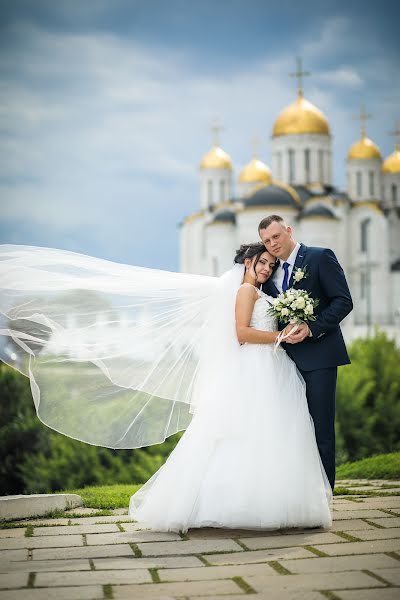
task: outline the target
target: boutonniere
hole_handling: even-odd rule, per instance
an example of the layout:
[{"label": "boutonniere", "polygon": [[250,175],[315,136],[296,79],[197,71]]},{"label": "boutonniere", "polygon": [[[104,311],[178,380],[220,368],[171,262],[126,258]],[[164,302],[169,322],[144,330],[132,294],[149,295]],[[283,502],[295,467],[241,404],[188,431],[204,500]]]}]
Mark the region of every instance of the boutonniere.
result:
[{"label": "boutonniere", "polygon": [[306,264],[303,268],[296,268],[294,272],[293,278],[295,283],[297,283],[308,277],[308,269]]}]

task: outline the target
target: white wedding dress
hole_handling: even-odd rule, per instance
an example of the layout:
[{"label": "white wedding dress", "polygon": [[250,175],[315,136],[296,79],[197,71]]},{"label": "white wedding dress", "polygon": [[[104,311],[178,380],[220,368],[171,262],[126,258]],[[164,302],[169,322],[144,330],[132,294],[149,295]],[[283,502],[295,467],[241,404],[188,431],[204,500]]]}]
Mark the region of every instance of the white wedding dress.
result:
[{"label": "white wedding dress", "polygon": [[[226,394],[210,386],[207,401],[195,414],[187,429],[165,463],[130,499],[129,515],[145,526],[158,531],[186,531],[190,528],[206,526],[251,529],[274,529],[294,527],[329,527],[331,523],[331,490],[318,453],[313,424],[308,411],[304,382],[298,372],[295,364],[280,346],[275,352],[272,344],[245,344],[240,347],[240,373],[232,373],[232,381],[226,381]],[[259,297],[255,303],[250,326],[265,331],[276,331],[277,321],[267,313],[267,295],[258,290]]]}]

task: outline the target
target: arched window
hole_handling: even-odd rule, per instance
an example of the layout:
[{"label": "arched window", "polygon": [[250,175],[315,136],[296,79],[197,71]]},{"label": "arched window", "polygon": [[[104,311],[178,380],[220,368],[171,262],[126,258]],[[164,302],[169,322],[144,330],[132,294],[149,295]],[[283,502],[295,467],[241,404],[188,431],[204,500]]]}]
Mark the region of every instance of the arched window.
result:
[{"label": "arched window", "polygon": [[372,198],[374,196],[375,192],[375,188],[374,173],[373,171],[369,171],[369,194]]},{"label": "arched window", "polygon": [[306,183],[310,183],[311,179],[310,170],[310,149],[305,149],[304,152],[304,159],[305,171]]},{"label": "arched window", "polygon": [[318,152],[318,166],[319,182],[322,183],[324,182],[324,167],[323,163],[324,161],[324,157],[323,150],[319,149]]},{"label": "arched window", "polygon": [[356,174],[356,188],[357,192],[356,192],[359,197],[362,196],[362,173],[359,171],[357,171]]},{"label": "arched window", "polygon": [[395,206],[396,206],[397,202],[397,188],[396,184],[392,184],[391,187],[391,195],[392,205]]},{"label": "arched window", "polygon": [[225,180],[220,180],[220,202],[224,202],[226,198],[226,184]]},{"label": "arched window", "polygon": [[207,192],[208,206],[212,206],[213,204],[213,184],[212,180],[208,180],[207,183]]},{"label": "arched window", "polygon": [[277,175],[278,179],[282,179],[282,157],[281,152],[277,152],[276,156],[277,160]]},{"label": "arched window", "polygon": [[371,222],[370,218],[367,218],[360,222],[360,240],[361,252],[367,252],[369,249],[369,230],[370,222]]},{"label": "arched window", "polygon": [[289,169],[289,183],[293,183],[295,179],[295,153],[293,149],[289,149],[288,151]]}]

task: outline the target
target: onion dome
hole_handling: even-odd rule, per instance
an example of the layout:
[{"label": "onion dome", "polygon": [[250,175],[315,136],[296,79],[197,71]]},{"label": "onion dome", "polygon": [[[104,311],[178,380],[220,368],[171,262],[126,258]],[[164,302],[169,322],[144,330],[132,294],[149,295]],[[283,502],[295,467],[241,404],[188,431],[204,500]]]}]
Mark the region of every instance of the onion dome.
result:
[{"label": "onion dome", "polygon": [[232,169],[232,162],[230,157],[220,146],[214,145],[208,153],[204,155],[200,164],[200,169]]},{"label": "onion dome", "polygon": [[251,208],[269,206],[295,207],[298,208],[300,204],[300,200],[295,190],[288,186],[282,185],[280,182],[274,181],[271,185],[266,185],[258,189],[244,200],[244,208]]},{"label": "onion dome", "polygon": [[272,183],[272,177],[271,172],[269,168],[266,164],[255,157],[242,169],[238,180],[242,183],[263,183],[268,184]]},{"label": "onion dome", "polygon": [[383,172],[388,173],[400,173],[400,146],[396,145],[394,152],[386,158],[383,164],[382,168]]},{"label": "onion dome", "polygon": [[315,217],[326,219],[337,219],[334,213],[331,209],[326,206],[322,205],[315,205],[307,209],[303,212],[300,217],[302,219],[308,218]]},{"label": "onion dome", "polygon": [[295,134],[311,134],[330,135],[330,130],[328,122],[323,113],[315,106],[303,97],[302,91],[299,90],[297,100],[282,111],[276,120],[273,127],[273,137]]},{"label": "onion dome", "polygon": [[378,147],[372,140],[367,137],[365,132],[362,132],[361,138],[356,142],[352,145],[348,152],[347,156],[348,160],[366,160],[377,159],[381,160],[381,155],[380,151]]}]

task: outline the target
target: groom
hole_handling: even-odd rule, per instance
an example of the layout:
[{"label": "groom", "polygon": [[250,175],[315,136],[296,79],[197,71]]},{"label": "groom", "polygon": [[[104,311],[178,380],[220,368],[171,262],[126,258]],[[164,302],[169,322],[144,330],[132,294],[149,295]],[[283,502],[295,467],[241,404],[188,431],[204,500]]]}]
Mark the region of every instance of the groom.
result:
[{"label": "groom", "polygon": [[320,302],[315,311],[316,321],[301,324],[295,333],[285,340],[285,349],[297,366],[306,383],[306,391],[309,410],[314,422],[317,443],[322,462],[333,490],[335,479],[335,399],[337,372],[337,366],[350,363],[339,324],[351,311],[353,307],[352,300],[343,270],[332,250],[318,247],[309,247],[294,241],[292,228],[286,224],[283,218],[277,215],[270,215],[261,221],[258,228],[260,237],[269,253],[278,258],[276,268],[272,276],[262,287],[263,291],[274,297],[291,287],[307,290],[314,299],[318,298]]}]

